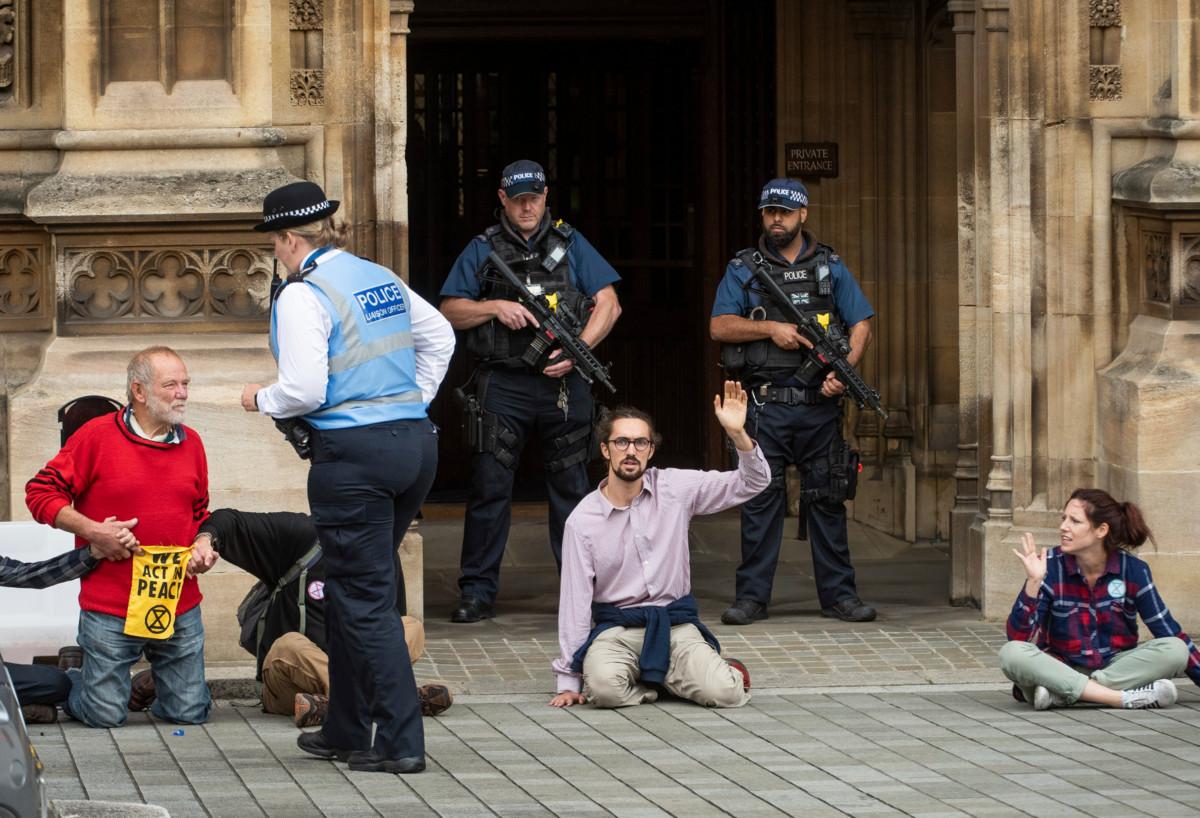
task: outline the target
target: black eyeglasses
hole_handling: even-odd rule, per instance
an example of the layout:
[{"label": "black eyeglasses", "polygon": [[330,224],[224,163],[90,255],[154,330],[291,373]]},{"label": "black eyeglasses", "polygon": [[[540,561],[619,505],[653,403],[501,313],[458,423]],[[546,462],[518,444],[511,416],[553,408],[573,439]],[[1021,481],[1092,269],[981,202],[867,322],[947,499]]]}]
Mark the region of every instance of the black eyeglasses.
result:
[{"label": "black eyeglasses", "polygon": [[627,451],[632,443],[636,451],[643,452],[647,450],[652,442],[649,438],[643,437],[632,439],[625,437],[619,437],[607,441],[608,444],[620,451]]}]

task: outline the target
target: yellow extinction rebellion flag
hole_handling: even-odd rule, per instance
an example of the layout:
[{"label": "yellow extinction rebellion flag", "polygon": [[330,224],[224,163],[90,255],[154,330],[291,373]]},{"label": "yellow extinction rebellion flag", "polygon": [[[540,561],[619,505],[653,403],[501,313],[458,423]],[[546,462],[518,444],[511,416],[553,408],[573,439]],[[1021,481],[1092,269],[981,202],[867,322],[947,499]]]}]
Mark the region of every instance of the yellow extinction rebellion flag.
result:
[{"label": "yellow extinction rebellion flag", "polygon": [[191,552],[191,546],[142,545],[142,553],[133,556],[133,573],[124,631],[129,636],[153,639],[167,639],[174,634],[175,615]]}]

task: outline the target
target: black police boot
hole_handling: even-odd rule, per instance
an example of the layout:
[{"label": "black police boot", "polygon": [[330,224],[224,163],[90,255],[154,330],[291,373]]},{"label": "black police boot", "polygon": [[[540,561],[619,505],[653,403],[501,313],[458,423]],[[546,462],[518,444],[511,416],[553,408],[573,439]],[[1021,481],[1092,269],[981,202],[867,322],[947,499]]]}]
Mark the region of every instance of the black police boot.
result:
[{"label": "black police boot", "polygon": [[426,767],[425,757],[421,756],[388,759],[373,748],[369,750],[356,751],[349,756],[348,763],[348,769],[356,771],[385,772],[395,774],[405,774],[418,773],[424,771]]},{"label": "black police boot", "polygon": [[355,751],[336,748],[329,744],[320,729],[312,732],[302,732],[297,739],[297,746],[302,750],[319,758],[330,760],[347,761]]},{"label": "black police boot", "polygon": [[494,617],[495,613],[492,605],[473,597],[464,597],[461,601],[459,607],[452,612],[450,619],[451,623],[471,623]]},{"label": "black police boot", "polygon": [[722,624],[740,626],[749,624],[755,621],[768,618],[767,605],[751,600],[744,599],[735,601],[731,607],[724,612],[721,618]]},{"label": "black police boot", "polygon": [[851,597],[840,601],[833,606],[821,609],[822,616],[839,619],[850,622],[864,622],[873,621],[877,615],[876,610],[856,597]]}]

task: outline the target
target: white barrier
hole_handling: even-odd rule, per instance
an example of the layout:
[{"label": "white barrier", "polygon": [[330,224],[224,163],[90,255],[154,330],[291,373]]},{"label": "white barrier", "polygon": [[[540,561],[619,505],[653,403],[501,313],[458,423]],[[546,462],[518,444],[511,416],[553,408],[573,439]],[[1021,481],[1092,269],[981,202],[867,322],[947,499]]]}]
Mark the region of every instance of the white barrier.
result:
[{"label": "white barrier", "polygon": [[[0,647],[7,662],[27,662],[36,654],[55,654],[60,646],[75,644],[79,613],[78,598],[80,581],[75,580],[43,589],[23,589],[0,587]],[[27,563],[42,561],[74,548],[74,535],[37,523],[27,522],[0,522],[0,555]]]}]

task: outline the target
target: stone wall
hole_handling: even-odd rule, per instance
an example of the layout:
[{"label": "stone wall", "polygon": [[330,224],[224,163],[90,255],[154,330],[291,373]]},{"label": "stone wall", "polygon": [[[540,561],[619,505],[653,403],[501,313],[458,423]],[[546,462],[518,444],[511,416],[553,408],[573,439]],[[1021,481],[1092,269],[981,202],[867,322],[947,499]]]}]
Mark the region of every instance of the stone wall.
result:
[{"label": "stone wall", "polygon": [[852,513],[858,520],[903,539],[948,540],[958,415],[957,314],[955,303],[958,262],[955,233],[954,124],[956,106],[953,39],[944,4],[922,2],[888,3],[827,1],[777,4],[778,104],[777,133],[779,172],[786,172],[786,144],[802,142],[836,143],[840,162],[836,178],[802,177],[810,190],[809,229],[840,252],[875,309],[874,338],[860,367],[865,379],[879,389],[889,416],[886,423],[870,412],[851,409],[848,424],[865,463]]},{"label": "stone wall", "polygon": [[[134,351],[155,342],[179,348],[194,377],[189,423],[196,427],[209,449],[213,503],[252,510],[305,509],[304,469],[267,420],[242,413],[238,400],[242,382],[273,380],[274,368],[265,337],[271,259],[269,242],[249,228],[258,220],[264,193],[291,180],[310,179],[321,184],[352,228],[352,249],[405,273],[404,48],[411,2],[399,0],[162,0],[157,19],[127,0],[0,0],[0,329],[0,430],[0,502],[7,517],[24,517],[23,482],[58,449],[56,408],[79,394],[123,394],[125,362]],[[205,579],[218,634],[224,632],[246,578],[221,573]],[[409,537],[405,554],[413,611],[421,613],[419,538]],[[210,641],[210,656],[238,655],[224,638]]]}]

